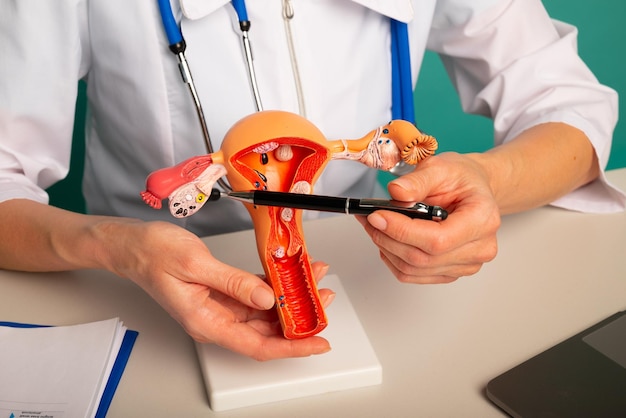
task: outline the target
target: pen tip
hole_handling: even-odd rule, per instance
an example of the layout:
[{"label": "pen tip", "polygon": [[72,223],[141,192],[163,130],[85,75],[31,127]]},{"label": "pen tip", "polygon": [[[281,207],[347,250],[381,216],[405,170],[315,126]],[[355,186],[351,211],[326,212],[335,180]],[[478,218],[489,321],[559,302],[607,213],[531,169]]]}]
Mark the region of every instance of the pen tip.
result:
[{"label": "pen tip", "polygon": [[212,189],[208,200],[211,201],[215,201],[220,199],[222,194],[220,190],[213,188],[215,189]]}]

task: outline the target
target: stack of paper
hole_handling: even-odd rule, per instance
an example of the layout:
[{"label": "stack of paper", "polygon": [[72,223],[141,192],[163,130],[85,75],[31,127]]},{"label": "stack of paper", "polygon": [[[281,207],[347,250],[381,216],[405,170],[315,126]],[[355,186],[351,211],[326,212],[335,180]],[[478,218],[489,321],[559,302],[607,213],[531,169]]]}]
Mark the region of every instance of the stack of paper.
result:
[{"label": "stack of paper", "polygon": [[73,326],[47,327],[13,323],[0,322],[0,417],[101,417],[105,416],[124,369],[138,333],[127,329],[118,318]]}]

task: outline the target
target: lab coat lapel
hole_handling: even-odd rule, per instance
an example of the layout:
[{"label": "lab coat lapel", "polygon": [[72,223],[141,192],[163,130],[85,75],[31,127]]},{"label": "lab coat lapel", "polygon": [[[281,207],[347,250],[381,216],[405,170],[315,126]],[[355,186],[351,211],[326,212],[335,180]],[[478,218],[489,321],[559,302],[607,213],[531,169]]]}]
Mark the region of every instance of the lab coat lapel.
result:
[{"label": "lab coat lapel", "polygon": [[412,2],[409,0],[352,0],[352,1],[379,13],[386,16],[397,20],[406,23],[410,22],[413,18],[413,11]]},{"label": "lab coat lapel", "polygon": [[[354,2],[391,18],[404,22],[410,22],[413,18],[413,9],[411,0],[351,0]],[[205,16],[228,3],[230,0],[179,0],[183,14],[186,18],[194,20]]]},{"label": "lab coat lapel", "polygon": [[199,19],[206,16],[221,7],[230,2],[230,0],[179,0],[182,12],[185,17],[192,20]]}]

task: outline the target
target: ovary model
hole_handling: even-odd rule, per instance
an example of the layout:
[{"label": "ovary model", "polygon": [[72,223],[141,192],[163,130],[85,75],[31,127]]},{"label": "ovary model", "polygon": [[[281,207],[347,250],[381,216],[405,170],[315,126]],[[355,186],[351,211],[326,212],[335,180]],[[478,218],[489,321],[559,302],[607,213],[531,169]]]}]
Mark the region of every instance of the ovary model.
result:
[{"label": "ovary model", "polygon": [[[145,191],[141,193],[143,200],[155,209],[161,209],[162,201],[168,197],[170,213],[177,218],[191,216],[205,204],[216,181],[225,175],[234,191],[264,190],[310,194],[316,181],[330,159],[356,160],[376,169],[389,170],[401,161],[410,164],[415,164],[433,154],[437,147],[437,142],[433,137],[423,134],[411,123],[401,120],[395,120],[370,132],[361,139],[347,140],[329,140],[309,121],[297,115],[281,111],[262,111],[243,118],[227,132],[220,150],[214,153],[190,158],[175,166],[153,172],[147,179]],[[327,326],[327,319],[320,301],[302,231],[302,211],[296,209],[245,204],[254,224],[258,252],[267,278],[275,293],[276,307],[285,338],[292,339],[303,338],[317,334]]]}]

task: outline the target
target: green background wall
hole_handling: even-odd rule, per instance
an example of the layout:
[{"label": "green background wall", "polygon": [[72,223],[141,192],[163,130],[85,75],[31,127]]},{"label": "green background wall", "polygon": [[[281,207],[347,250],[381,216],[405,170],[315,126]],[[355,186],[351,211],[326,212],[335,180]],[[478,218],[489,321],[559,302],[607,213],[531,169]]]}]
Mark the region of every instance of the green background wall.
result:
[{"label": "green background wall", "polygon": [[[543,3],[552,17],[576,25],[579,30],[579,53],[601,82],[615,89],[619,92],[620,118],[616,129],[608,168],[626,167],[626,105],[624,101],[626,94],[626,20],[626,0],[597,0],[593,1],[573,0],[544,0]],[[484,151],[493,145],[492,122],[484,117],[463,114],[459,101],[437,55],[433,53],[427,53],[419,78],[415,93],[416,112],[419,126],[439,139],[441,151],[457,151],[461,152]]]},{"label": "green background wall", "polygon": [[[579,53],[601,82],[617,90],[620,94],[620,121],[617,126],[608,168],[626,167],[626,105],[623,100],[626,95],[626,47],[624,43],[626,36],[626,0],[598,0],[594,1],[572,0],[543,0],[544,4],[553,18],[575,24],[579,29]],[[441,144],[440,150],[464,152],[483,151],[492,146],[493,138],[491,121],[483,117],[463,114],[459,101],[437,55],[427,52],[415,93],[416,111],[420,127],[436,136]],[[79,212],[85,211],[80,188],[84,148],[82,129],[84,121],[85,86],[80,83],[74,138],[75,138],[70,173],[67,178],[49,189],[52,204]]]}]

